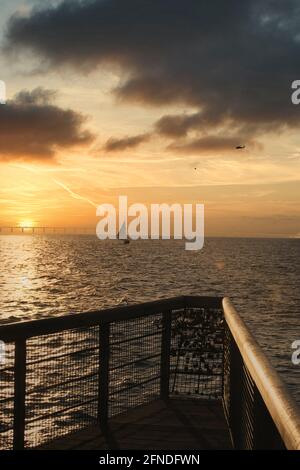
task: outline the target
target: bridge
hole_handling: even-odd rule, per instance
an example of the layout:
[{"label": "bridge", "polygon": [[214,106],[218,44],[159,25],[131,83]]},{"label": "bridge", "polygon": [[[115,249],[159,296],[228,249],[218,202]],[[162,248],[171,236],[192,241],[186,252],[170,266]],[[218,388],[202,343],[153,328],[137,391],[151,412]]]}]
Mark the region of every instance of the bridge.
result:
[{"label": "bridge", "polygon": [[95,234],[95,226],[91,227],[83,227],[49,226],[0,226],[0,234],[60,234]]}]

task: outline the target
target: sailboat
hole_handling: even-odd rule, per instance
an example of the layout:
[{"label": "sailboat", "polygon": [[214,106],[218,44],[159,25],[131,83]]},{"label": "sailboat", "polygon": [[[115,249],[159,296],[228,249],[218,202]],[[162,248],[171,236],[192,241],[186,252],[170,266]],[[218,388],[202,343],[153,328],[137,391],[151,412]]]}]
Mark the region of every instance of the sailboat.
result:
[{"label": "sailboat", "polygon": [[125,222],[124,222],[119,231],[117,235],[117,239],[123,241],[123,244],[128,244],[130,243],[130,239],[128,237],[126,230],[126,226]]}]

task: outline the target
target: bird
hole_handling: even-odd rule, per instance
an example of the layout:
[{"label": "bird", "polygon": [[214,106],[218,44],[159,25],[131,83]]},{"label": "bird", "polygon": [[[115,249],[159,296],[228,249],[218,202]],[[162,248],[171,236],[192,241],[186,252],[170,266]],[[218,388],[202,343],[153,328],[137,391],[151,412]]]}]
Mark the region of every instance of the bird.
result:
[{"label": "bird", "polygon": [[238,150],[243,149],[245,149],[246,146],[244,145],[240,145],[236,146],[237,151]]}]

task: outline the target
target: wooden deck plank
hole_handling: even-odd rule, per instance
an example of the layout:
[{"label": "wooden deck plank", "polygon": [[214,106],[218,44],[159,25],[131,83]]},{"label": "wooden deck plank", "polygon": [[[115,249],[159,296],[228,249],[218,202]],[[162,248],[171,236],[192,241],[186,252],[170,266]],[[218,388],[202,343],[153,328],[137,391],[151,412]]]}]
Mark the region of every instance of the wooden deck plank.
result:
[{"label": "wooden deck plank", "polygon": [[57,440],[41,447],[42,450],[61,449],[87,450],[128,449],[170,450],[189,449],[201,450],[212,449],[231,449],[230,437],[221,402],[214,402],[203,400],[170,400],[166,402],[158,400],[149,404],[138,407],[111,419],[108,430],[104,435],[98,427],[92,427]]}]

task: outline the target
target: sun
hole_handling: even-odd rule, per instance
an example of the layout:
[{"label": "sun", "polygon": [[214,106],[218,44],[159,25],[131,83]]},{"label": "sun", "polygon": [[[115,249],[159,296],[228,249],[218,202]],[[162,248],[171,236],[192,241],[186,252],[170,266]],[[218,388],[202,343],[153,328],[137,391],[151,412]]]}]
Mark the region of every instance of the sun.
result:
[{"label": "sun", "polygon": [[25,219],[27,220],[23,220],[19,223],[19,227],[22,228],[30,228],[34,227],[34,221],[29,219]]}]

